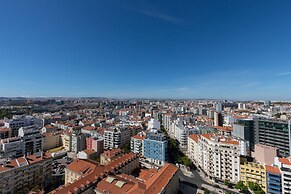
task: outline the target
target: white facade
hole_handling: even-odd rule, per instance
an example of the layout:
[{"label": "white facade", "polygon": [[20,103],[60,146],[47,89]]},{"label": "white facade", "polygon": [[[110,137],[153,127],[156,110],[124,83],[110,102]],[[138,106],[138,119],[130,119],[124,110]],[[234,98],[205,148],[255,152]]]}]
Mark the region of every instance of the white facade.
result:
[{"label": "white facade", "polygon": [[282,192],[284,194],[290,194],[291,192],[291,161],[289,159],[285,158],[283,158],[275,157],[274,164],[279,167],[281,172],[281,176]]},{"label": "white facade", "polygon": [[189,136],[188,151],[189,156],[206,174],[208,176],[213,179],[225,180],[229,180],[231,182],[235,183],[239,181],[239,177],[240,173],[239,171],[240,159],[240,146],[239,141],[233,139],[228,137],[215,135],[216,134],[203,134],[201,135],[195,135]]},{"label": "white facade", "polygon": [[[125,144],[130,142],[131,136],[135,134],[135,130],[131,129],[133,128],[121,127],[117,127],[119,128],[109,129],[104,131],[104,149],[110,149],[122,147]],[[133,132],[134,130],[134,134]]]},{"label": "white facade", "polygon": [[153,130],[151,129],[159,131],[160,129],[160,124],[159,120],[155,119],[152,118],[148,123],[148,129],[149,129]]},{"label": "white facade", "polygon": [[131,151],[136,154],[143,155],[144,155],[144,146],[143,148],[145,136],[141,136],[137,135],[132,137],[131,138]]},{"label": "white facade", "polygon": [[18,136],[24,141],[25,147],[25,154],[29,155],[43,150],[43,137],[39,128],[38,125],[33,125],[31,126],[21,127],[18,132]]},{"label": "white facade", "polygon": [[0,152],[1,158],[5,158],[3,157],[10,158],[15,158],[23,156],[25,153],[25,146],[23,140],[19,137],[11,137],[13,138],[2,139],[0,143]]}]

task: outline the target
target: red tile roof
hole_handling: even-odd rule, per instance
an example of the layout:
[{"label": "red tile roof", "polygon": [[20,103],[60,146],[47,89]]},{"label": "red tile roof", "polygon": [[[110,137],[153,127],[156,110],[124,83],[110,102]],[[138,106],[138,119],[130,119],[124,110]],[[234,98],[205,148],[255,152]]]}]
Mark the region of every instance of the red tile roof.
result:
[{"label": "red tile roof", "polygon": [[279,160],[282,164],[291,165],[291,162],[286,158],[279,158]]},{"label": "red tile roof", "polygon": [[83,176],[88,174],[92,173],[96,166],[96,164],[94,164],[88,161],[84,160],[77,159],[67,166],[67,169],[76,173]]},{"label": "red tile roof", "polygon": [[199,137],[199,135],[197,134],[192,134],[188,137],[190,138],[196,142],[197,144]]},{"label": "red tile roof", "polygon": [[106,166],[96,166],[93,172],[75,181],[74,183],[70,184],[69,184],[54,191],[51,193],[58,194],[62,194],[72,192],[72,193],[76,193],[75,189],[77,188],[81,189],[81,185],[84,185],[85,187],[89,186],[93,183],[95,184],[107,176],[109,172],[113,172],[119,165],[120,164],[125,164],[126,162],[137,158],[137,156],[136,155],[132,153],[128,153],[119,157],[115,160]]},{"label": "red tile roof", "polygon": [[143,140],[147,137],[144,136],[136,135],[131,138],[133,138]]},{"label": "red tile roof", "polygon": [[265,165],[266,171],[273,174],[281,174],[281,173],[278,167],[267,165]]}]

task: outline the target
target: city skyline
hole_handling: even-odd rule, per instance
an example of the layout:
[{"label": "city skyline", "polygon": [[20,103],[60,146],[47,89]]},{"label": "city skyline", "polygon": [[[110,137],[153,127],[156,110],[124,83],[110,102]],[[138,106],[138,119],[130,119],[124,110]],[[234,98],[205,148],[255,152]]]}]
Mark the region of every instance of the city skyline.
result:
[{"label": "city skyline", "polygon": [[74,1],[6,1],[0,2],[0,58],[1,70],[0,83],[1,89],[0,96],[11,97],[51,97],[55,96],[70,97],[87,97],[136,98],[213,99],[264,100],[291,100],[290,84],[291,80],[291,25],[287,18],[291,18],[291,1],[186,1],[182,4],[170,2],[166,4],[161,1],[134,1],[128,0],[123,2],[113,1],[88,1],[84,2]]}]

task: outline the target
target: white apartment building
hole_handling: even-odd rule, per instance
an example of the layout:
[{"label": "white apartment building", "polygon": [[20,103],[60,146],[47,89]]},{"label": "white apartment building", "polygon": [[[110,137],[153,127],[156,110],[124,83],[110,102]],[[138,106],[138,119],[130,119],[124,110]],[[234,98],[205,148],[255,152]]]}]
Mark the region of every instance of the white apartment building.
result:
[{"label": "white apartment building", "polygon": [[4,125],[5,127],[13,129],[12,130],[12,137],[17,136],[19,128],[32,125],[37,125],[39,127],[43,127],[43,119],[39,118],[37,118],[30,116],[24,116],[14,115],[13,118],[5,122]]},{"label": "white apartment building", "polygon": [[275,158],[274,162],[276,166],[278,166],[281,172],[281,176],[282,192],[284,194],[290,194],[291,192],[291,159],[286,158],[282,158],[276,157]]},{"label": "white apartment building", "polygon": [[23,140],[19,137],[11,137],[13,138],[2,139],[0,142],[0,158],[15,158],[23,156],[25,153],[25,146]]},{"label": "white apartment building", "polygon": [[143,132],[140,133],[132,137],[131,138],[131,151],[136,154],[143,155],[144,155],[144,146],[143,148],[144,142],[145,137],[146,139],[146,134]]},{"label": "white apartment building", "polygon": [[130,142],[131,136],[131,129],[126,127],[116,127],[118,128],[113,128],[105,130],[104,133],[104,149],[109,149],[118,148],[126,144],[126,143]]},{"label": "white apartment building", "polygon": [[39,128],[37,125],[34,125],[30,126],[22,127],[19,129],[18,136],[23,140],[25,148],[25,154],[29,155],[37,152],[42,151],[43,147],[43,138]]},{"label": "white apartment building", "polygon": [[179,146],[182,151],[187,151],[188,147],[188,136],[192,134],[197,134],[199,133],[199,129],[195,126],[185,125],[181,122],[177,122],[179,123],[175,123],[174,127],[175,135],[175,139],[179,142]]},{"label": "white apartment building", "polygon": [[75,153],[79,153],[77,152],[84,150],[86,147],[86,139],[84,134],[82,133],[74,132],[72,133],[71,146],[71,151]]},{"label": "white apartment building", "polygon": [[159,120],[151,118],[151,119],[148,123],[148,129],[153,130],[151,129],[159,131],[160,129],[160,124]]},{"label": "white apartment building", "polygon": [[240,177],[239,167],[240,163],[240,145],[239,141],[234,139],[230,137],[222,136],[215,134],[203,134],[199,135],[195,134],[191,134],[188,139],[188,152],[189,156],[204,172],[208,176],[212,179],[217,179],[222,181],[227,180],[234,183],[238,182]]}]

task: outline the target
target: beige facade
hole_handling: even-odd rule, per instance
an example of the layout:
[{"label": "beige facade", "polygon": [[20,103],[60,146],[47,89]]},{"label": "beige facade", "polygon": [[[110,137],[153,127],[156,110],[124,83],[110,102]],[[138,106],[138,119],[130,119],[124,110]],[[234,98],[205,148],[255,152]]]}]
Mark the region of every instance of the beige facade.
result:
[{"label": "beige facade", "polygon": [[256,144],[255,146],[255,150],[252,154],[252,157],[254,157],[256,161],[262,164],[271,165],[274,163],[274,158],[278,156],[278,152],[279,153],[277,148],[270,146],[260,144]]},{"label": "beige facade", "polygon": [[61,134],[61,139],[64,149],[68,151],[71,151],[72,141],[72,134],[70,133],[63,133],[65,134]]},{"label": "beige facade", "polygon": [[55,148],[62,146],[62,140],[61,135],[60,133],[56,133],[52,132],[50,133],[45,133],[43,139],[43,150],[45,151]]}]

